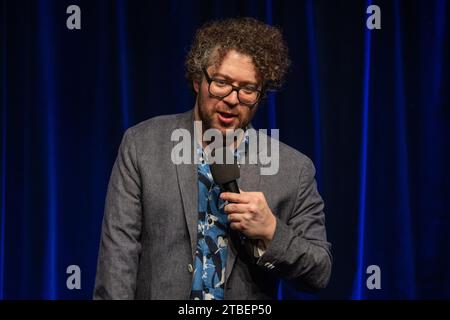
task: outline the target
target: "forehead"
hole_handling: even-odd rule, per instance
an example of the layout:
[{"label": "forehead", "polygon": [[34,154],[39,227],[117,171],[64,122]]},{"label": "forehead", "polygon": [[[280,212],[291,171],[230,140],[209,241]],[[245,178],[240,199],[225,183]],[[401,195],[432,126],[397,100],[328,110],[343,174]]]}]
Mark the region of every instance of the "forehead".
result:
[{"label": "forehead", "polygon": [[221,64],[216,66],[211,66],[207,69],[215,75],[221,75],[229,78],[234,80],[238,82],[258,83],[258,79],[256,69],[250,56],[240,53],[234,50],[230,50],[224,57]]}]

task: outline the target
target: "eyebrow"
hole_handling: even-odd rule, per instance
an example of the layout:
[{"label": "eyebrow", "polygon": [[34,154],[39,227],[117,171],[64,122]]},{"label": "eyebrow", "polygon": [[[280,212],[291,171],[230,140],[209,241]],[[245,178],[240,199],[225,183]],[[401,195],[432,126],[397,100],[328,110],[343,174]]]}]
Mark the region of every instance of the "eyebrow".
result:
[{"label": "eyebrow", "polygon": [[[211,77],[215,77],[219,76],[224,78],[229,81],[237,81],[232,78],[224,74],[218,72],[214,72],[211,76]],[[250,81],[242,81],[238,82],[240,86],[251,85],[258,87],[259,85],[258,83]]]}]

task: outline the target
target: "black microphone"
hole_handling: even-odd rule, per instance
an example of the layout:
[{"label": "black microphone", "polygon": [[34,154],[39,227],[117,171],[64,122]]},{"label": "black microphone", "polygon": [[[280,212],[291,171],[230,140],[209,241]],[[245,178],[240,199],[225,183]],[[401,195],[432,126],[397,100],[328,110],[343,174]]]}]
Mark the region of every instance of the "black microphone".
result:
[{"label": "black microphone", "polygon": [[[210,164],[210,168],[213,179],[216,184],[220,186],[222,192],[226,192],[239,193],[239,188],[236,180],[240,177],[240,173],[236,158],[229,148],[222,148],[214,152],[219,155],[222,154],[223,158],[216,159],[216,161]],[[232,159],[232,163],[226,163],[227,155],[228,159]],[[222,150],[222,153],[218,152],[216,152]]]},{"label": "black microphone", "polygon": [[[238,185],[236,180],[240,177],[240,171],[236,158],[229,148],[222,148],[222,152],[223,158],[216,159],[217,162],[219,159],[224,160],[220,163],[214,162],[210,164],[210,169],[213,179],[216,184],[220,186],[222,192],[240,193]],[[236,235],[240,241],[245,247],[250,254],[252,255],[254,245],[253,240],[246,241],[246,236],[239,232],[232,232],[235,230],[230,230],[231,236]],[[228,154],[228,159],[232,159],[231,163],[225,162]]]}]

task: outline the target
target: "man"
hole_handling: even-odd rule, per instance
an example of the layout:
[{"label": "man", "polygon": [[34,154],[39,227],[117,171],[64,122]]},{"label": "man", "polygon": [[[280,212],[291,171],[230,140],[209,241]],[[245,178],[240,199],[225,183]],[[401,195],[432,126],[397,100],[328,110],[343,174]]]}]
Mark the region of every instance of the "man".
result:
[{"label": "man", "polygon": [[[194,109],[183,114],[155,117],[126,130],[111,176],[106,201],[94,294],[94,299],[270,299],[276,297],[278,280],[282,279],[298,288],[317,289],[327,286],[331,270],[330,244],[326,240],[323,202],[316,188],[314,165],[305,155],[283,144],[279,143],[279,167],[275,175],[261,175],[261,163],[252,164],[244,161],[240,166],[239,193],[222,192],[211,177],[209,165],[205,160],[208,141],[192,139],[192,156],[200,161],[176,164],[171,157],[175,143],[171,138],[175,131],[182,129],[194,136],[194,121],[201,121],[200,131],[211,129],[218,130],[225,138],[233,129],[242,129],[250,133],[250,122],[266,92],[280,87],[289,63],[287,48],[278,29],[249,18],[240,18],[210,23],[199,29],[186,61],[187,77],[197,96]],[[230,147],[235,148],[248,142],[248,134],[243,134]],[[239,155],[236,151],[236,157],[248,158],[248,152]]]}]

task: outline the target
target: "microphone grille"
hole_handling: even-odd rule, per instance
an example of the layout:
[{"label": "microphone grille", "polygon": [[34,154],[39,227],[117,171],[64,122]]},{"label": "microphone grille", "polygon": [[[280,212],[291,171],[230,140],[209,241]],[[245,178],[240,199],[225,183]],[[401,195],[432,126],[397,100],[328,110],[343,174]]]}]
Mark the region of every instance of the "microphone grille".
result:
[{"label": "microphone grille", "polygon": [[[213,179],[216,184],[220,185],[236,180],[240,177],[240,173],[237,161],[230,149],[226,148],[221,148],[222,153],[217,153],[215,154],[222,154],[223,158],[217,159],[216,158],[217,162],[210,163],[210,168]],[[228,159],[233,159],[232,163],[226,163],[227,156],[228,154]]]}]

